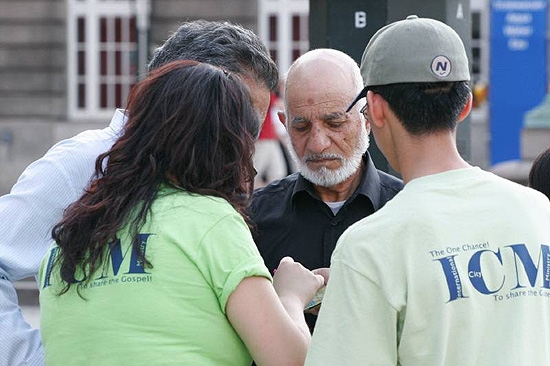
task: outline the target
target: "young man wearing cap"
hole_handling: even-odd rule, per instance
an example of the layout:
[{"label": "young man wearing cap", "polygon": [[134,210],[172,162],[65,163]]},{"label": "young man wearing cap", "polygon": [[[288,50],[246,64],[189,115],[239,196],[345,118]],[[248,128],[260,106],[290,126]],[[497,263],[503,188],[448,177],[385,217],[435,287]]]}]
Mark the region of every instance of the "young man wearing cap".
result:
[{"label": "young man wearing cap", "polygon": [[380,210],[352,226],[342,235],[332,256],[331,273],[306,365],[550,365],[550,204],[542,194],[471,166],[459,156],[455,142],[456,125],[468,115],[472,101],[468,61],[463,44],[454,30],[439,21],[411,16],[380,29],[371,39],[363,55],[361,67],[365,88],[361,95],[368,99],[364,114],[371,124],[376,142],[394,169],[402,175],[406,187]]}]

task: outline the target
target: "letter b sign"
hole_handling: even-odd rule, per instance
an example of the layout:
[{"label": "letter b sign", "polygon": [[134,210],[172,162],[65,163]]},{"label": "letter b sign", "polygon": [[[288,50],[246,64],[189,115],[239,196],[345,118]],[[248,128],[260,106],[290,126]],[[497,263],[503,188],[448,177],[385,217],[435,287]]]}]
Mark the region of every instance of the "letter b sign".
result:
[{"label": "letter b sign", "polygon": [[366,13],[367,12],[361,11],[356,11],[355,14],[355,28],[365,28],[367,24]]}]

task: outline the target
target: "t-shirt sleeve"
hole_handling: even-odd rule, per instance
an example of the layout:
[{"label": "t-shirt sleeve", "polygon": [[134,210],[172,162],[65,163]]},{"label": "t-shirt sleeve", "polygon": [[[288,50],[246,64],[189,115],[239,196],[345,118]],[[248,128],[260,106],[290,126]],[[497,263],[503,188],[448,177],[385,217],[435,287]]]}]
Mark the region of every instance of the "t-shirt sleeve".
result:
[{"label": "t-shirt sleeve", "polygon": [[199,247],[197,255],[197,266],[217,296],[221,311],[225,313],[226,304],[230,295],[244,278],[255,276],[265,277],[272,282],[272,278],[253,240],[249,229],[241,216],[236,213],[225,216],[214,225],[213,225],[204,237]]}]

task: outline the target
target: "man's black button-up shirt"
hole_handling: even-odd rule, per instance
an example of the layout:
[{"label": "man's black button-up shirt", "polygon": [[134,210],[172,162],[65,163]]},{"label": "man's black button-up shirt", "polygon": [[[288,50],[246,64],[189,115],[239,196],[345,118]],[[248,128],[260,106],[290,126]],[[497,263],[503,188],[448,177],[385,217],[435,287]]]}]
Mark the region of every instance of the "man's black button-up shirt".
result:
[{"label": "man's black button-up shirt", "polygon": [[[255,191],[249,213],[254,224],[253,233],[254,239],[268,269],[273,273],[282,258],[288,255],[309,269],[329,267],[332,253],[339,237],[349,226],[379,209],[403,188],[402,181],[390,175],[376,169],[368,153],[362,157],[366,168],[360,184],[336,215],[330,209],[316,194],[311,183],[297,173],[263,187]],[[305,314],[308,326],[312,332],[318,316]]]},{"label": "man's black button-up shirt", "polygon": [[255,191],[250,209],[251,218],[255,226],[252,231],[256,243],[268,269],[273,272],[283,257],[289,256],[310,269],[330,266],[330,260],[338,238],[349,226],[379,209],[403,188],[401,180],[376,169],[367,152],[363,158],[366,168],[360,185],[335,216],[331,210],[316,194],[311,183],[297,173],[268,185]]}]

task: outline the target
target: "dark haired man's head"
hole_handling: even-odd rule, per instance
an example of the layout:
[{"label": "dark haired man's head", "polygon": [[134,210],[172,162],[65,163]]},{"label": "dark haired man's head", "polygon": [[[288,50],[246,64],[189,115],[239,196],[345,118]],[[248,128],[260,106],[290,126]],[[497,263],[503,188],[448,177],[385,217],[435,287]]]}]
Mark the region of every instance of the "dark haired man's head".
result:
[{"label": "dark haired man's head", "polygon": [[269,104],[269,91],[277,89],[278,79],[278,71],[265,46],[256,34],[242,26],[226,22],[220,22],[200,20],[183,23],[166,41],[162,46],[156,49],[148,65],[149,70],[155,69],[169,62],[184,59],[189,59],[220,67],[232,73],[240,76],[248,87],[251,94],[253,104],[261,121],[265,118]]}]

